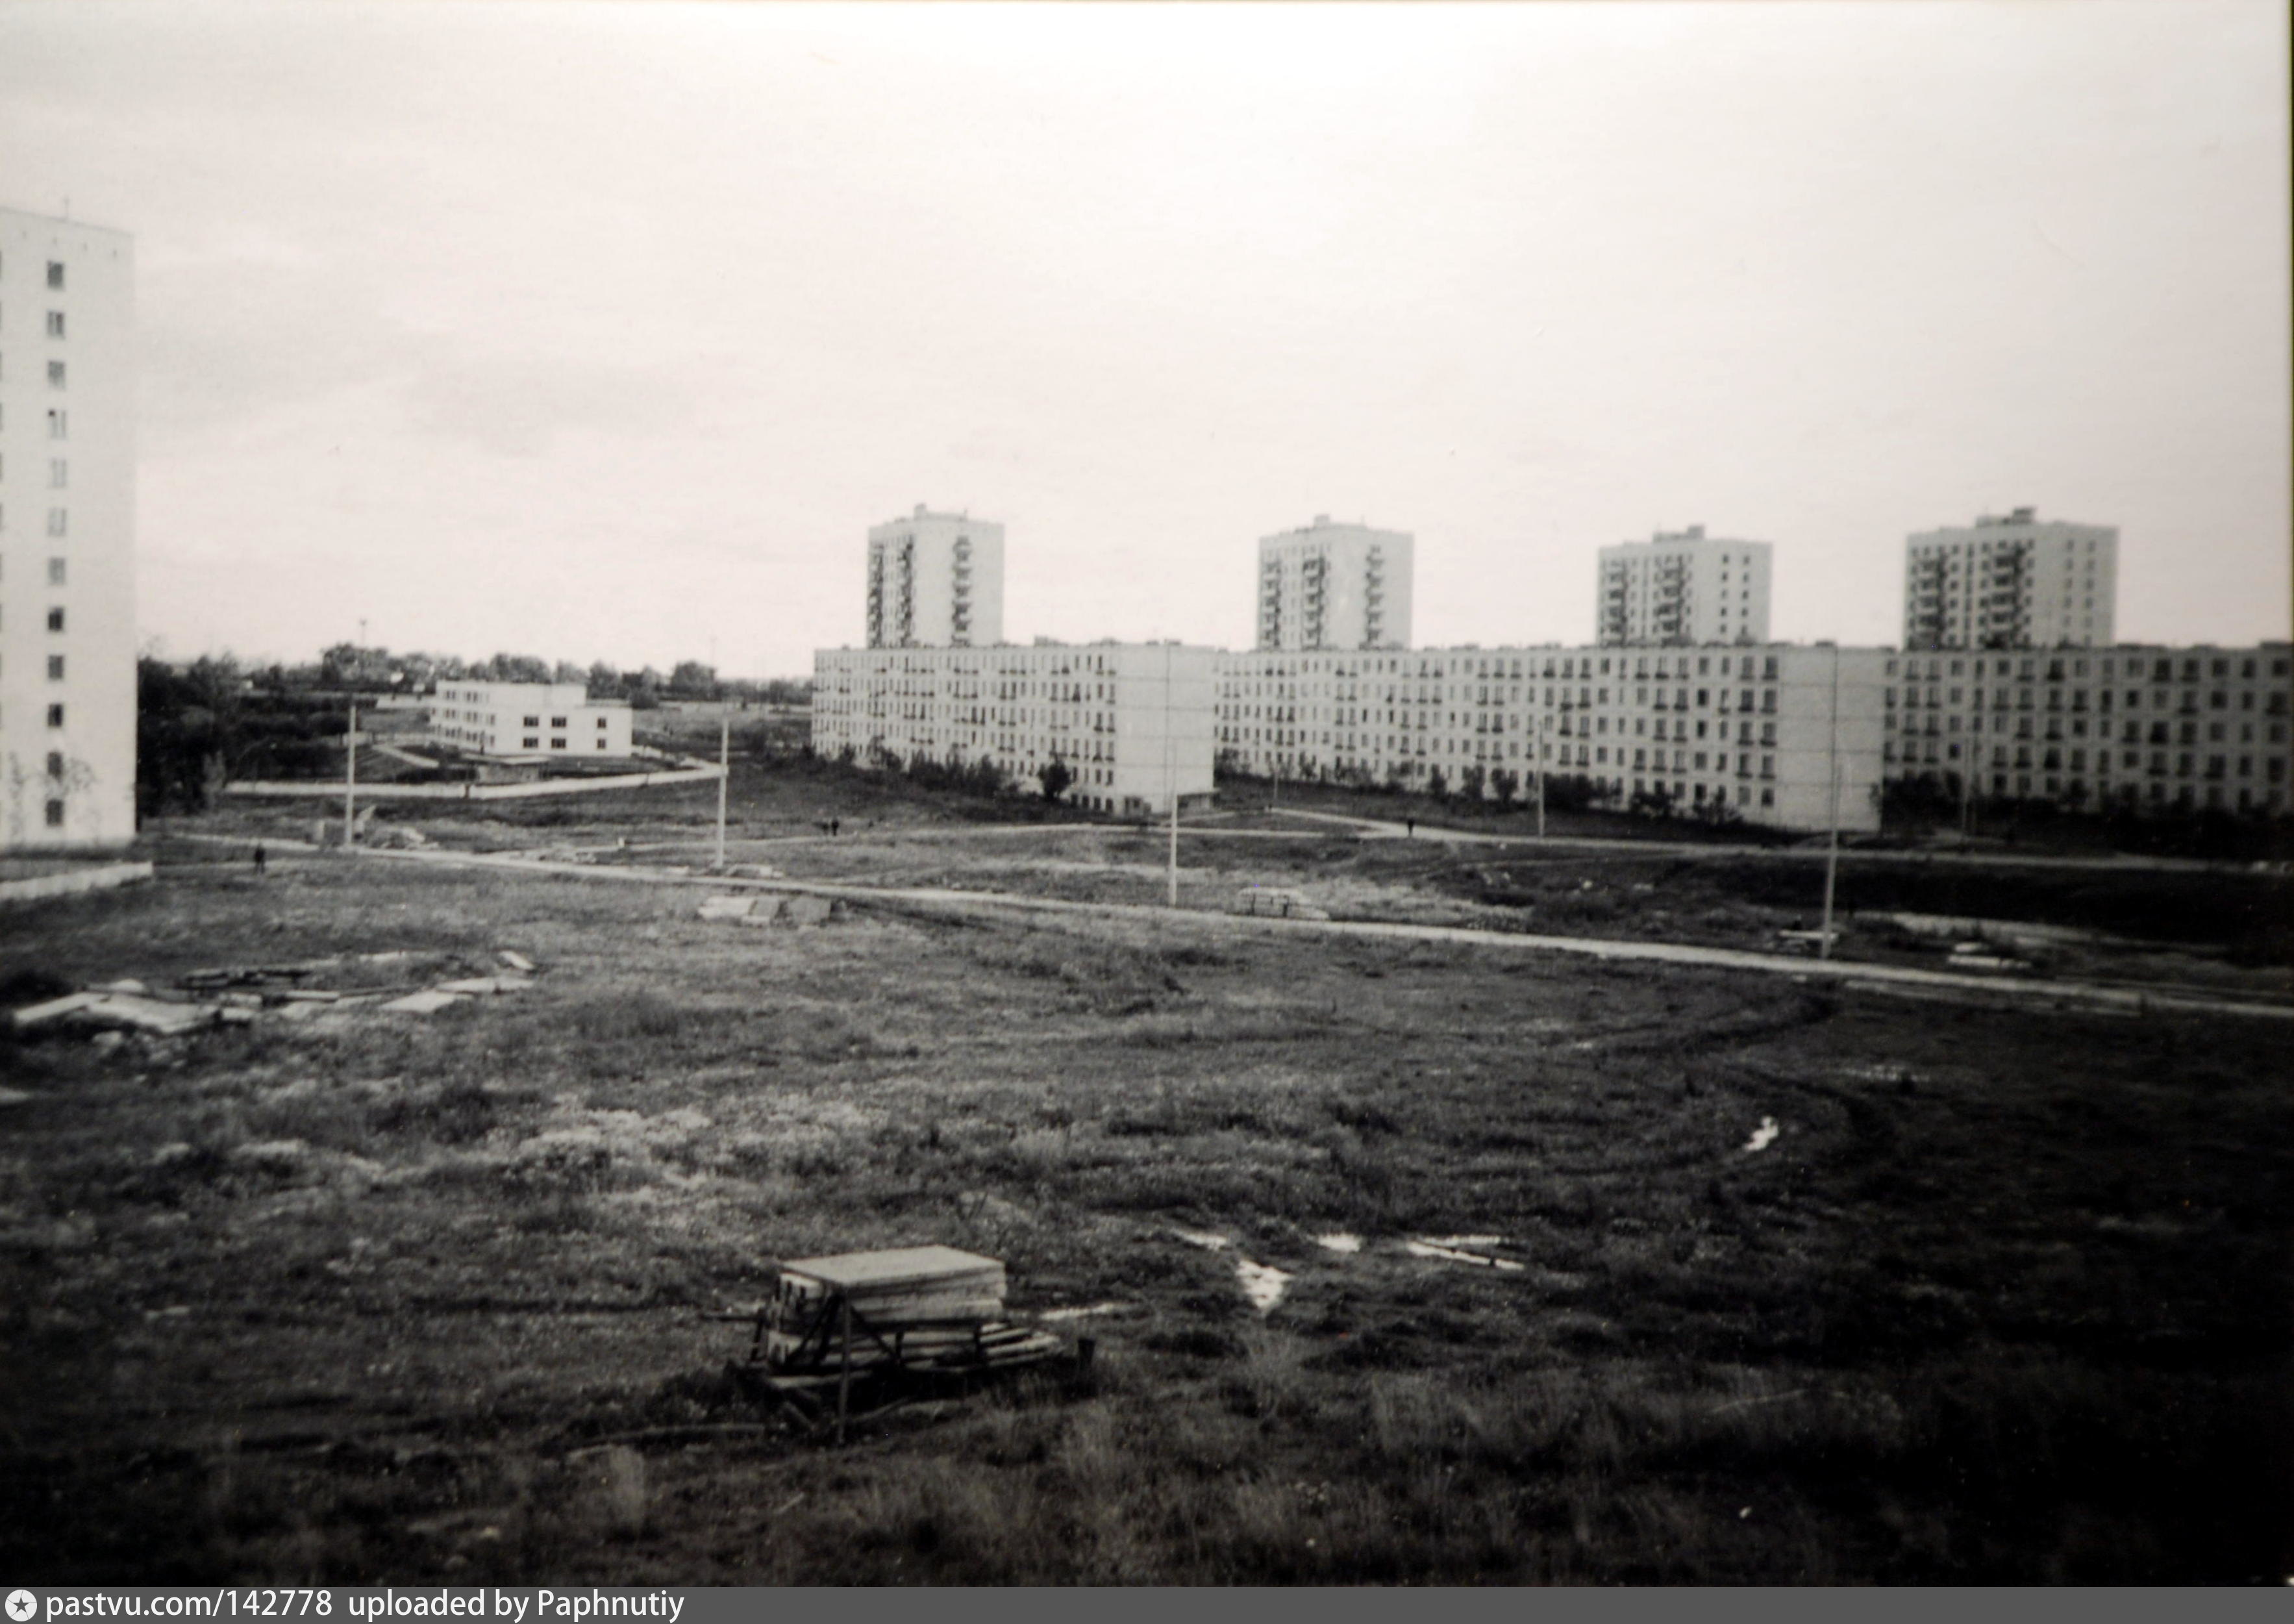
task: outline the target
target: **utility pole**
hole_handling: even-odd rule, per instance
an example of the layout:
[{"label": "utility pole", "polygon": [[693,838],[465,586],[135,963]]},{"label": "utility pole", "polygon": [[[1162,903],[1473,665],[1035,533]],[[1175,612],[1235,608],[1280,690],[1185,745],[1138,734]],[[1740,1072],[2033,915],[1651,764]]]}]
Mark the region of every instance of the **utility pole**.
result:
[{"label": "utility pole", "polygon": [[720,773],[717,801],[716,865],[720,871],[727,865],[727,822],[729,773],[729,718],[720,711]]},{"label": "utility pole", "polygon": [[1169,799],[1167,903],[1173,909],[1178,906],[1178,796],[1175,782],[1175,718],[1173,703],[1173,653],[1171,645],[1167,642],[1165,665],[1166,710],[1165,713],[1167,791]]},{"label": "utility pole", "polygon": [[355,755],[357,742],[356,704],[354,697],[350,702],[347,728],[346,735],[346,778],[345,792],[346,802],[344,845],[347,849],[355,844]]},{"label": "utility pole", "polygon": [[1546,836],[1546,825],[1544,758],[1547,719],[1544,711],[1541,709],[1535,711],[1536,726],[1533,745],[1535,762],[1535,781],[1536,836],[1542,841]]},{"label": "utility pole", "polygon": [[1839,842],[1840,763],[1838,751],[1839,648],[1834,645],[1831,679],[1828,759],[1830,763],[1828,822],[1829,828],[1819,949],[1819,958],[1829,959],[1832,954],[1834,901]]}]

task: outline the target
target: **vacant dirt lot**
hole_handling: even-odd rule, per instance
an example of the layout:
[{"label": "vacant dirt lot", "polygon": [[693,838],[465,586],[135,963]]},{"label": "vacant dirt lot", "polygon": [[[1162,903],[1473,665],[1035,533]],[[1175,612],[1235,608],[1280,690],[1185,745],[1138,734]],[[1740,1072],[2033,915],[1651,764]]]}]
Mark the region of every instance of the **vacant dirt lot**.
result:
[{"label": "vacant dirt lot", "polygon": [[[2241,1581],[2289,1571],[2289,1111],[2282,1028],[2173,1018],[2109,1020],[1819,993],[1785,980],[1137,927],[949,922],[871,909],[803,931],[699,920],[699,892],[319,859],[167,870],[155,887],[0,915],[0,971],[15,989],[338,956],[334,985],[417,985],[517,950],[541,966],[531,989],[415,1018],[360,1008],[177,1040],[45,1038],[0,1049],[14,1101],[0,1111],[0,1571],[37,1580],[1168,1581]],[[760,1428],[719,1374],[743,1336],[703,1311],[755,1295],[767,1258],[933,1238],[1006,1257],[1021,1309],[1101,1306],[1096,1378],[893,1417],[840,1451]],[[1358,874],[1437,906],[1502,907],[1428,876]],[[1238,1259],[1290,1277],[1266,1312],[1246,1302]],[[1151,862],[1120,837],[1060,861]],[[913,881],[928,856],[887,849],[874,869]]]}]

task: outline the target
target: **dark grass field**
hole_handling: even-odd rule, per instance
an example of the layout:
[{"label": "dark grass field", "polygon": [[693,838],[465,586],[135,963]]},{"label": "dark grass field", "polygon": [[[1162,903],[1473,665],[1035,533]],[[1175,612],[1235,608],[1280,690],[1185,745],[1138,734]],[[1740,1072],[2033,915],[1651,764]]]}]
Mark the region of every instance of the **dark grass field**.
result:
[{"label": "dark grass field", "polygon": [[[2274,1582],[2290,1567],[2290,1111],[2280,1026],[2064,1016],[1823,992],[1788,980],[1173,927],[954,923],[869,908],[818,930],[762,930],[695,918],[699,892],[318,859],[166,873],[157,886],[0,915],[0,979],[73,981],[403,948],[356,974],[411,983],[517,948],[544,966],[533,990],[422,1019],[355,1012],[162,1043],[40,1039],[0,1049],[18,1104],[0,1108],[0,1569],[26,1581]],[[703,1313],[755,1295],[769,1257],[933,1238],[1005,1256],[1021,1309],[1104,1304],[1094,1372],[889,1417],[840,1451],[764,1427],[719,1373],[744,1335]],[[1409,1255],[1410,1239],[1501,1236],[1509,1272]],[[1263,1316],[1239,1292],[1237,1255],[1293,1276]]]}]

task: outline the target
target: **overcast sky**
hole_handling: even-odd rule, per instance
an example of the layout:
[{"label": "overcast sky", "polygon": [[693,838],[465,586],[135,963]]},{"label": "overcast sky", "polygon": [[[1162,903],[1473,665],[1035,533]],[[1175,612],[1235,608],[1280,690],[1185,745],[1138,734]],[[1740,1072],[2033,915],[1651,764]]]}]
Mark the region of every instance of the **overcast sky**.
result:
[{"label": "overcast sky", "polygon": [[1418,644],[1589,639],[1596,547],[1690,524],[1776,544],[1775,633],[1875,644],[1899,636],[1904,534],[2013,506],[2121,528],[2119,633],[2168,642],[2289,635],[2289,41],[2280,3],[1268,5],[42,4],[0,4],[0,203],[125,228],[137,237],[141,337],[140,617],[168,653],[297,658],[358,632],[390,647],[657,663],[712,654],[729,675],[809,670],[810,649],[862,639],[864,530],[923,500],[1006,524],[1006,634],[1249,643],[1255,539],[1325,513],[1415,532]]}]

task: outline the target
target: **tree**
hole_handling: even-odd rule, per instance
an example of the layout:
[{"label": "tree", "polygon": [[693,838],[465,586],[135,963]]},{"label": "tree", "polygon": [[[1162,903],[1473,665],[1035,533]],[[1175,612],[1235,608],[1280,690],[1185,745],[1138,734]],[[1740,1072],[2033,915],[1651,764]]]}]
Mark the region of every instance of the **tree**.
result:
[{"label": "tree", "polygon": [[1493,769],[1489,775],[1490,785],[1501,810],[1509,807],[1520,785],[1519,775],[1512,770],[1501,767]]},{"label": "tree", "polygon": [[1074,773],[1059,757],[1055,756],[1037,774],[1044,797],[1047,802],[1057,803],[1075,780]]},{"label": "tree", "polygon": [[695,700],[713,700],[719,697],[720,686],[714,667],[698,661],[687,660],[678,662],[673,668],[668,684],[668,692],[678,698]]},{"label": "tree", "polygon": [[1446,800],[1449,787],[1446,776],[1440,766],[1436,765],[1429,771],[1427,782],[1427,793],[1436,800]]},{"label": "tree", "polygon": [[1460,777],[1460,792],[1468,801],[1477,802],[1482,800],[1485,779],[1485,770],[1481,764],[1476,763],[1461,770]]},{"label": "tree", "polygon": [[599,660],[590,664],[586,676],[588,696],[591,700],[624,697],[623,680],[621,671],[608,662]]}]

